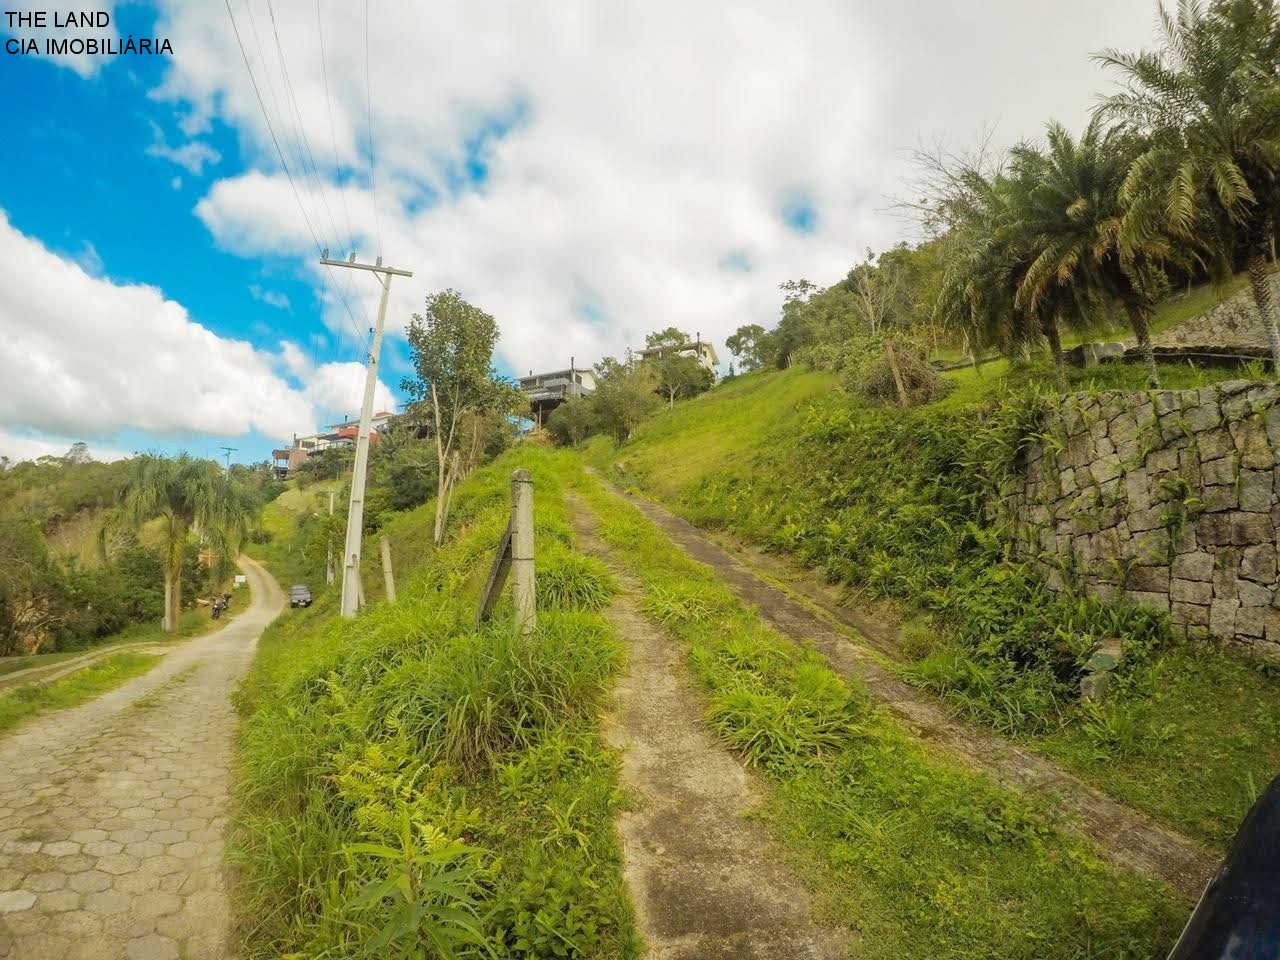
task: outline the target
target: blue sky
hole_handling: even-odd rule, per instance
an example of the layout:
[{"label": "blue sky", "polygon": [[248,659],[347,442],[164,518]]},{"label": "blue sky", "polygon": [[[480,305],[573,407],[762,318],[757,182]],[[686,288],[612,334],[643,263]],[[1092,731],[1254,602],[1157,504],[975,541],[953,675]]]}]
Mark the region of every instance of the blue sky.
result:
[{"label": "blue sky", "polygon": [[[573,0],[549,9],[496,0],[429,9],[406,1],[373,8],[366,61],[364,5],[305,0],[246,0],[231,6],[272,125],[265,122],[224,5],[165,0],[119,4],[98,0],[119,35],[168,37],[175,53],[56,62],[33,56],[0,56],[0,456],[34,456],[82,438],[101,451],[182,450],[219,457],[222,444],[237,446],[236,460],[258,460],[291,435],[357,410],[363,333],[376,305],[377,283],[365,273],[349,277],[354,324],[318,266],[308,221],[338,256],[353,233],[362,260],[381,254],[416,274],[393,285],[378,405],[390,403],[409,368],[404,323],[430,292],[450,286],[497,317],[502,336],[494,362],[505,373],[593,362],[641,343],[646,332],[673,324],[722,342],[739,324],[775,322],[782,280],[834,281],[864,254],[913,234],[889,208],[902,187],[910,147],[936,137],[961,144],[995,122],[1002,143],[1037,134],[1046,118],[1081,123],[1100,84],[1091,50],[1140,45],[1151,33],[1148,0],[1086,0],[1049,49],[1015,42],[1041,31],[1036,6],[1000,0],[968,12],[937,0],[929,17],[872,3],[806,0],[794,11],[763,0],[710,0],[694,9],[672,0],[642,6]],[[273,132],[296,178],[292,186],[282,172]]]}]

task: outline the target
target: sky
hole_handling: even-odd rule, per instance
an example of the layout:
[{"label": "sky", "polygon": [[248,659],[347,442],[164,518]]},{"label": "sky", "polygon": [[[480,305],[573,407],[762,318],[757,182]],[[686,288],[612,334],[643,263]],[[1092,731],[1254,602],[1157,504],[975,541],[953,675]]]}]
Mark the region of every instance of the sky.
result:
[{"label": "sky", "polygon": [[[413,371],[404,327],[430,293],[451,287],[496,318],[501,334],[494,362],[505,376],[592,363],[643,344],[644,333],[672,325],[717,344],[743,323],[776,323],[784,280],[838,281],[868,251],[920,238],[894,201],[909,194],[912,149],[937,143],[964,150],[990,129],[998,145],[1038,136],[1051,117],[1078,129],[1110,82],[1089,55],[1102,49],[1151,46],[1156,9],[1152,0],[907,0],[701,0],[557,0],[553,3],[257,0],[71,3],[70,10],[106,14],[106,27],[53,27],[69,6],[10,0],[6,10],[47,11],[45,28],[0,24],[8,48],[33,38],[38,52],[0,55],[0,455],[18,459],[61,453],[82,439],[101,460],[149,450],[258,462],[295,436],[359,413],[369,337],[380,289],[373,274],[320,266],[320,250],[414,271],[392,282],[376,407],[402,402],[401,380]],[[46,54],[48,37],[167,39],[172,54]]]}]

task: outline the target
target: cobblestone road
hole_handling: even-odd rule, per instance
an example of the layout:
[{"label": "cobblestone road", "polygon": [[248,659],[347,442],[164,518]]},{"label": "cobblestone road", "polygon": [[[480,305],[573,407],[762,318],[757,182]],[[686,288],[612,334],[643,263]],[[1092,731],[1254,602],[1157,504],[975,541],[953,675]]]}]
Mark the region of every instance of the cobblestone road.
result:
[{"label": "cobblestone road", "polygon": [[17,960],[220,960],[228,955],[229,914],[222,869],[223,838],[235,718],[228,696],[250,660],[257,637],[284,605],[276,582],[257,565],[245,562],[254,598],[249,608],[224,629],[175,648],[150,672],[87,704],[41,717],[0,740],[0,956]]}]

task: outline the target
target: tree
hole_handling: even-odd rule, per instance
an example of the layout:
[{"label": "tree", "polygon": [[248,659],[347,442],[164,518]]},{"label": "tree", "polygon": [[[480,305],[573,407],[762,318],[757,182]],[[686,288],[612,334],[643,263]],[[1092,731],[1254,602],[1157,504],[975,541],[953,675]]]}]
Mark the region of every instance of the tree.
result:
[{"label": "tree", "polygon": [[1133,159],[1121,192],[1129,208],[1125,218],[1124,244],[1137,247],[1162,230],[1171,231],[1193,249],[1208,247],[1217,274],[1226,270],[1234,240],[1242,249],[1255,303],[1269,339],[1276,372],[1280,374],[1280,333],[1265,264],[1280,212],[1280,15],[1274,0],[1218,0],[1206,9],[1197,3],[1181,2],[1174,17],[1161,8],[1161,49],[1134,54],[1106,50],[1098,59],[1123,74],[1126,88],[1104,100],[1100,113],[1149,138],[1148,146]]},{"label": "tree", "polygon": [[681,395],[693,395],[709,389],[713,383],[713,376],[695,357],[672,352],[664,355],[651,362],[656,373],[658,388],[667,398],[669,407],[673,407],[675,399]]},{"label": "tree", "polygon": [[61,583],[59,572],[49,555],[47,546],[37,524],[20,517],[0,517],[0,655],[37,652],[52,636],[61,619],[60,605],[57,601]]},{"label": "tree", "polygon": [[555,443],[562,445],[578,445],[599,429],[599,420],[595,408],[594,397],[567,400],[552,410],[546,420],[545,425]]},{"label": "tree", "polygon": [[770,349],[770,335],[763,326],[755,323],[741,326],[734,333],[726,339],[726,345],[735,358],[737,358],[743,371],[751,371],[759,369],[768,362]]},{"label": "tree", "polygon": [[510,397],[491,368],[493,352],[499,336],[493,316],[466,302],[455,290],[447,289],[427,297],[424,315],[413,314],[408,333],[417,378],[403,380],[402,386],[424,409],[436,449],[437,489],[434,542],[442,543],[447,513],[448,474],[458,442],[460,421],[470,412],[488,409]]},{"label": "tree", "polygon": [[879,338],[901,310],[903,295],[903,273],[895,261],[889,258],[877,266],[874,253],[867,248],[865,262],[857,265],[850,272],[848,279],[858,315],[871,339]]},{"label": "tree", "polygon": [[611,434],[618,443],[625,442],[632,434],[636,426],[659,406],[661,401],[656,394],[657,378],[652,366],[646,364],[622,363],[613,358],[605,358],[596,367],[596,390],[591,399],[600,429]]},{"label": "tree", "polygon": [[1033,257],[1018,285],[1015,306],[1033,314],[1039,311],[1059,313],[1063,304],[1073,298],[1082,311],[1090,303],[1110,300],[1119,303],[1126,312],[1142,353],[1150,385],[1159,385],[1150,335],[1150,322],[1163,278],[1161,262],[1178,257],[1167,236],[1154,231],[1126,236],[1121,230],[1125,210],[1120,193],[1131,164],[1143,144],[1125,131],[1105,129],[1096,117],[1077,141],[1058,123],[1048,125],[1045,153],[1025,146],[1014,153],[1017,216],[1030,241]]},{"label": "tree", "polygon": [[156,518],[162,521],[164,583],[165,597],[163,625],[166,631],[177,630],[181,610],[184,557],[190,536],[195,530],[217,552],[232,556],[246,534],[254,511],[249,497],[214,461],[194,459],[184,454],[172,458],[144,454],[130,461],[130,470],[120,491],[115,521],[135,529]]},{"label": "tree", "polygon": [[662,330],[652,332],[646,336],[646,346],[651,348],[656,347],[664,347],[679,348],[691,342],[691,338],[684,332],[673,326],[670,326]]}]

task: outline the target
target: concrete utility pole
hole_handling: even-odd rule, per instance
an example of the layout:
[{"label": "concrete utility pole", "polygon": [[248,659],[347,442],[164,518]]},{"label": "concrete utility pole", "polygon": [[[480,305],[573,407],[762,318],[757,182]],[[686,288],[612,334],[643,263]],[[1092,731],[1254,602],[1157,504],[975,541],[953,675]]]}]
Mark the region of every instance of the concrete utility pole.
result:
[{"label": "concrete utility pole", "polygon": [[228,446],[223,446],[219,448],[224,452],[226,460],[226,469],[229,473],[229,463],[231,454],[239,449]]},{"label": "concrete utility pole", "polygon": [[360,580],[360,561],[364,503],[370,430],[380,351],[391,280],[393,276],[413,277],[410,271],[383,266],[380,256],[373,265],[356,263],[354,253],[345,261],[329,259],[327,249],[322,252],[321,264],[368,271],[377,275],[382,287],[379,309],[370,352],[358,431],[343,563],[341,614],[345,619],[354,617],[363,598]]}]

